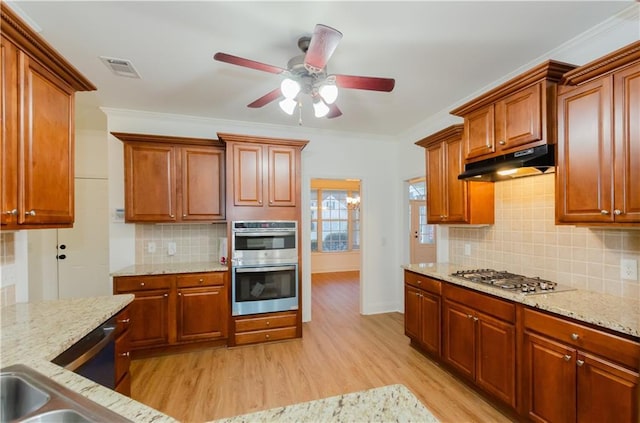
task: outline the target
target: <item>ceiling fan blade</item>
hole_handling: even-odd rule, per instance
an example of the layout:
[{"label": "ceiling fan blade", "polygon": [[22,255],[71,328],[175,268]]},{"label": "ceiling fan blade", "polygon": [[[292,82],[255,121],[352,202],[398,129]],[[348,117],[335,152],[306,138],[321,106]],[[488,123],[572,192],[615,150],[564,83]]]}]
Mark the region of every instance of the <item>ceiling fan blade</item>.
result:
[{"label": "ceiling fan blade", "polygon": [[272,91],[261,97],[256,100],[248,105],[247,107],[252,108],[259,108],[264,106],[269,103],[278,99],[282,96],[280,88],[277,88]]},{"label": "ceiling fan blade", "polygon": [[337,30],[322,24],[317,24],[315,28],[307,51],[305,57],[304,65],[307,70],[312,73],[317,73],[323,70],[342,37],[342,33]]},{"label": "ceiling fan blade", "polygon": [[391,92],[395,85],[395,80],[390,78],[368,77],[362,76],[340,75],[335,75],[336,83],[338,87],[350,89],[357,89],[378,91]]},{"label": "ceiling fan blade", "polygon": [[215,60],[232,64],[266,72],[274,73],[275,74],[279,74],[286,71],[286,69],[243,58],[220,52],[217,52],[213,57]]},{"label": "ceiling fan blade", "polygon": [[334,103],[330,105],[329,104],[329,109],[330,109],[326,116],[327,120],[328,119],[336,118],[342,115],[342,113],[335,103]]}]

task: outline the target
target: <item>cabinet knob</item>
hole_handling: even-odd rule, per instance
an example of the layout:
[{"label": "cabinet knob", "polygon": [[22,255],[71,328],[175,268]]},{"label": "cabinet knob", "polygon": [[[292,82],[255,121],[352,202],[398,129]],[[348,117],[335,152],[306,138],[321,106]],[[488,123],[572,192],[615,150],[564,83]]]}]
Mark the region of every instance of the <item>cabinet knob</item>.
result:
[{"label": "cabinet knob", "polygon": [[169,217],[171,218],[175,218],[175,215],[174,214],[170,214]]},{"label": "cabinet knob", "polygon": [[182,217],[185,218],[187,217],[187,214],[183,214]]},{"label": "cabinet knob", "polygon": [[130,354],[130,352],[128,351],[126,352],[120,353],[117,355],[124,357],[128,357]]},{"label": "cabinet knob", "polygon": [[18,214],[18,210],[14,208],[15,209],[9,210],[4,212],[4,214],[8,215],[15,216]]},{"label": "cabinet knob", "polygon": [[581,367],[582,366],[584,365],[584,360],[577,360],[576,362],[577,366]]},{"label": "cabinet knob", "polygon": [[479,319],[478,317],[473,317],[473,320],[477,322]]},{"label": "cabinet knob", "polygon": [[162,295],[165,297],[168,297],[168,294],[166,293]]},{"label": "cabinet knob", "polygon": [[266,339],[270,339],[270,335],[268,334],[266,334],[265,337]]},{"label": "cabinet knob", "polygon": [[180,292],[179,291],[178,296],[182,296],[182,293]]},{"label": "cabinet knob", "polygon": [[488,142],[486,145],[486,148],[491,148],[491,146]]},{"label": "cabinet knob", "polygon": [[579,335],[576,333],[572,333],[571,335],[571,339],[574,340],[574,341],[579,339]]},{"label": "cabinet knob", "polygon": [[130,318],[125,318],[127,319],[118,319],[117,322],[119,323],[126,324],[130,322]]},{"label": "cabinet knob", "polygon": [[614,211],[614,215],[616,215],[617,216],[622,214],[622,211],[618,209],[615,209]]},{"label": "cabinet knob", "polygon": [[563,357],[564,361],[568,361],[572,359],[572,356],[570,355],[564,355]]},{"label": "cabinet knob", "polygon": [[609,213],[610,212],[606,210],[602,210],[600,211],[601,215],[608,215]]},{"label": "cabinet knob", "polygon": [[474,317],[470,314],[467,314],[467,318],[470,319]]},{"label": "cabinet knob", "polygon": [[203,277],[202,279],[201,277],[199,280],[199,283],[203,283],[204,281]]},{"label": "cabinet knob", "polygon": [[145,282],[140,282],[140,286],[145,286]]},{"label": "cabinet knob", "polygon": [[499,145],[504,145],[507,143],[503,140],[500,140],[499,143]]},{"label": "cabinet knob", "polygon": [[25,216],[36,216],[36,214],[35,210],[31,209],[33,210],[31,210],[27,212],[25,212]]},{"label": "cabinet knob", "polygon": [[270,326],[270,321],[267,321],[266,324],[266,326]]},{"label": "cabinet knob", "polygon": [[417,283],[419,285],[423,282],[420,280],[418,280]]}]

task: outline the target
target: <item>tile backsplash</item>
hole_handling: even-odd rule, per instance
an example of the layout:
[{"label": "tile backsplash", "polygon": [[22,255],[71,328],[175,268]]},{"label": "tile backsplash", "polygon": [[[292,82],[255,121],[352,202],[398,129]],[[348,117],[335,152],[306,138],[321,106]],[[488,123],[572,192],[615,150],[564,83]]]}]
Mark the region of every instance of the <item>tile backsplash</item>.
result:
[{"label": "tile backsplash", "polygon": [[[538,276],[579,288],[640,300],[640,282],[622,279],[620,273],[620,262],[622,258],[640,261],[640,229],[605,229],[555,225],[555,195],[554,174],[495,182],[495,224],[487,227],[453,227],[449,229],[449,261],[458,265],[476,268],[493,268],[531,276]],[[471,248],[471,255],[465,255],[465,245]]]},{"label": "tile backsplash", "polygon": [[[226,223],[213,224],[136,224],[135,234],[136,244],[136,264],[154,264],[200,262],[219,262],[218,251],[221,238],[226,237]],[[169,256],[168,252],[170,243],[175,243],[175,254]],[[150,252],[148,244],[155,244],[155,252]]]},{"label": "tile backsplash", "polygon": [[0,307],[11,305],[16,302],[16,291],[14,271],[15,255],[15,234],[12,232],[0,232],[0,272],[1,276],[0,291]]}]

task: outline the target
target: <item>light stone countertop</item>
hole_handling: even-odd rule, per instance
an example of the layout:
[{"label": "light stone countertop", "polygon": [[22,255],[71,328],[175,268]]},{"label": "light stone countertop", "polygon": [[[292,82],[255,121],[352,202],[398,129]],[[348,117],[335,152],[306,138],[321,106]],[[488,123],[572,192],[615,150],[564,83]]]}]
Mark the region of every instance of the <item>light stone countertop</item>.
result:
[{"label": "light stone countertop", "polygon": [[111,276],[131,276],[154,275],[168,274],[189,273],[214,272],[224,272],[228,270],[228,266],[213,262],[194,262],[192,263],[178,263],[156,264],[143,264],[133,265],[123,268],[111,273]]},{"label": "light stone countertop", "polygon": [[431,413],[404,385],[393,385],[306,402],[238,416],[225,419],[216,420],[215,423],[275,422],[370,422],[412,422],[435,423],[440,422]]},{"label": "light stone countertop", "polygon": [[463,267],[446,263],[423,263],[403,265],[402,268],[431,277],[503,298],[535,308],[547,311],[636,337],[640,337],[640,301],[581,289],[545,294],[526,295],[518,292],[510,292],[487,285],[476,283],[452,276],[453,272],[464,269]]},{"label": "light stone countertop", "polygon": [[130,294],[74,299],[21,303],[1,308],[0,357],[0,368],[20,363],[28,366],[58,383],[111,410],[135,422],[175,422],[175,420],[153,409],[50,362],[54,358],[101,324],[117,313],[133,300],[134,296]]}]

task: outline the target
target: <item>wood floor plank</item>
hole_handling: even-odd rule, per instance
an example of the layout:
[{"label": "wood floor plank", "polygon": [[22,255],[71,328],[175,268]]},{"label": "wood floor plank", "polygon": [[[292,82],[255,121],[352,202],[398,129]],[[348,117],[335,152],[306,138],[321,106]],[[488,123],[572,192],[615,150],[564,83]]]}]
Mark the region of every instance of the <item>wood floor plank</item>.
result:
[{"label": "wood floor plank", "polygon": [[231,349],[221,348],[136,360],[132,362],[132,397],[184,422],[200,422],[226,417],[398,383],[406,385],[442,422],[506,422],[511,421],[473,391],[409,345],[409,340],[404,334],[402,313],[394,313],[364,316],[358,313],[359,289],[358,272],[318,273],[312,276],[313,321],[303,324],[303,338],[276,343],[245,346]]}]

